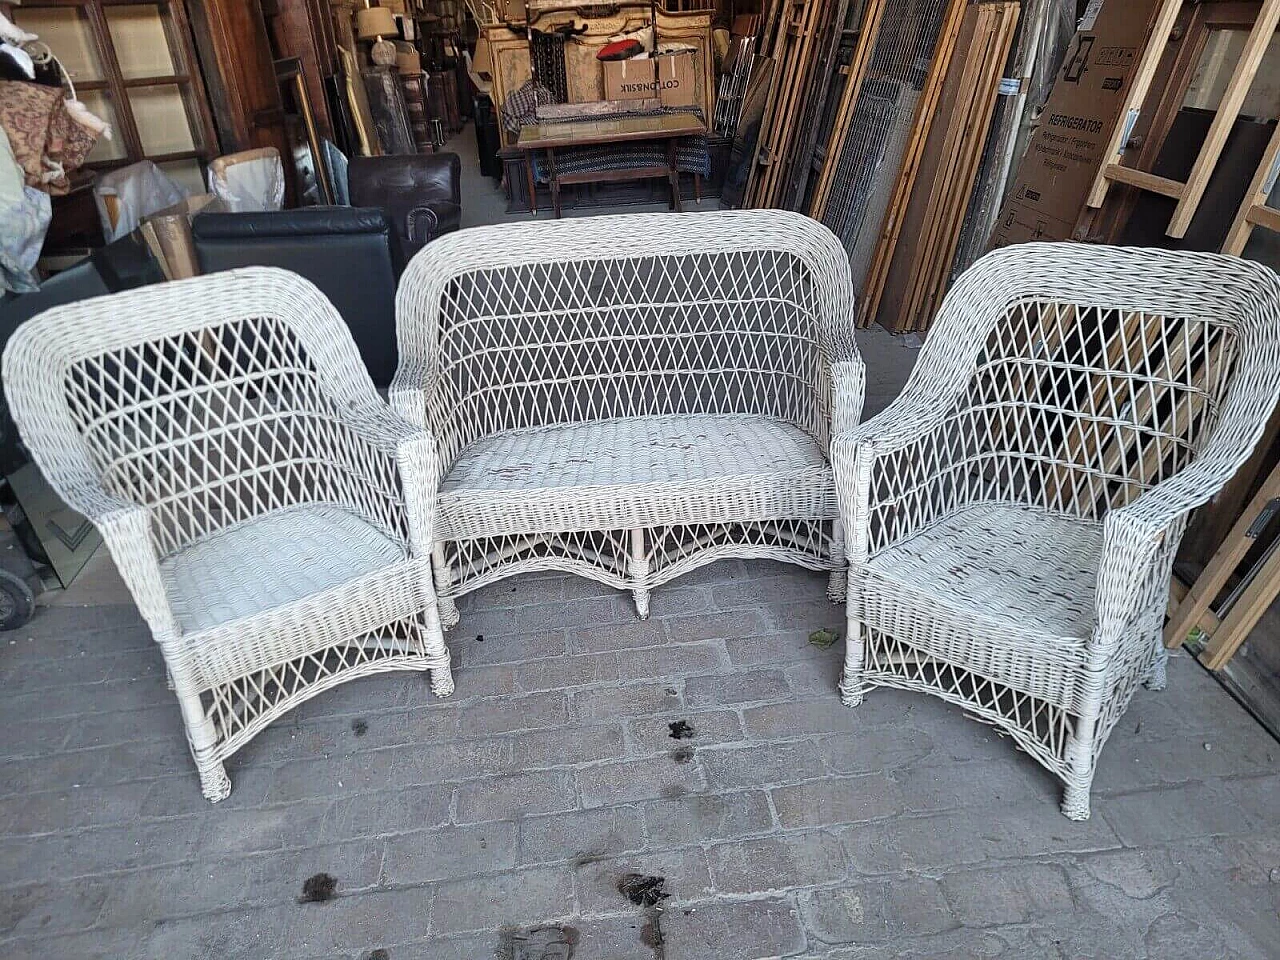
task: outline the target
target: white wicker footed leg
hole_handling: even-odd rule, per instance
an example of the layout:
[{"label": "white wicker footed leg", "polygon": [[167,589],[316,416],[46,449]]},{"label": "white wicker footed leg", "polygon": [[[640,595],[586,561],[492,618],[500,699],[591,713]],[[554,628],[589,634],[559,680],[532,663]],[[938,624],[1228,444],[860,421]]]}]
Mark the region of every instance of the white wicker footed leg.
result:
[{"label": "white wicker footed leg", "polygon": [[202,792],[206,799],[215,803],[226,798],[231,793],[231,783],[219,755],[216,727],[203,707],[199,693],[181,693],[178,698],[189,744],[201,782]]},{"label": "white wicker footed leg", "polygon": [[1090,813],[1090,790],[1094,772],[1094,746],[1095,718],[1078,718],[1076,732],[1069,740],[1066,751],[1067,769],[1063,775],[1065,786],[1061,809],[1063,814],[1070,819],[1080,821],[1089,819]]},{"label": "white wicker footed leg", "polygon": [[439,620],[443,629],[450,629],[459,623],[460,616],[452,595],[452,577],[443,542],[436,542],[432,552],[432,565],[435,587]]},{"label": "white wicker footed leg", "polygon": [[632,591],[638,617],[643,620],[649,617],[650,590],[647,586],[650,570],[650,565],[645,549],[645,531],[640,528],[629,530],[630,544],[630,556],[628,566],[628,574],[634,584]]},{"label": "white wicker footed leg", "polygon": [[1167,666],[1169,651],[1164,647],[1161,636],[1157,636],[1155,642],[1156,649],[1148,672],[1144,680],[1146,688],[1152,691],[1163,691],[1167,685]]},{"label": "white wicker footed leg", "polygon": [[843,702],[846,706],[853,707],[859,706],[862,702],[865,691],[863,675],[865,666],[867,635],[867,628],[862,622],[851,616],[847,618],[846,655],[840,687]]},{"label": "white wicker footed leg", "polygon": [[433,694],[441,698],[447,698],[453,694],[455,686],[452,676],[450,654],[444,642],[441,619],[436,605],[429,605],[423,613],[424,635],[424,651],[430,673],[430,681]]},{"label": "white wicker footed leg", "polygon": [[830,575],[828,589],[828,596],[834,603],[842,603],[846,600],[848,576],[847,563],[845,552],[845,534],[842,521],[838,519],[833,522],[831,549],[831,557],[834,567]]}]

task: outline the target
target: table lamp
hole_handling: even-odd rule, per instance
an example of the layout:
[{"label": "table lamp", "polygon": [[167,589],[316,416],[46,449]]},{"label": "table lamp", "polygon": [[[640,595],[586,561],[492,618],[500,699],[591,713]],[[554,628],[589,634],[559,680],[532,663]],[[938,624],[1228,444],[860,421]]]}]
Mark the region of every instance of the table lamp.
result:
[{"label": "table lamp", "polygon": [[383,37],[398,35],[398,31],[393,14],[390,9],[383,7],[369,7],[357,11],[357,35],[361,41],[372,41],[370,56],[374,64],[381,66],[388,66],[396,63],[397,51],[395,44]]}]

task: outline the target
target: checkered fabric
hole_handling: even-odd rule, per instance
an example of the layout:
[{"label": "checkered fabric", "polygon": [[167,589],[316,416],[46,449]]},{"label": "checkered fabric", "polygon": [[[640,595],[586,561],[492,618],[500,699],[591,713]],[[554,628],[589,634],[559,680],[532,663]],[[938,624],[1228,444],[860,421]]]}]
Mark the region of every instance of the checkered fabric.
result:
[{"label": "checkered fabric", "polygon": [[[667,149],[665,143],[653,142],[633,142],[610,145],[572,147],[555,150],[557,170],[562,173],[594,172],[648,166],[665,166],[667,162]],[[708,141],[706,135],[681,138],[677,143],[677,169],[683,173],[692,173],[709,178],[711,173]],[[701,110],[695,107],[665,107],[650,111],[600,116],[592,119],[607,120],[639,116],[654,116],[666,114],[691,114],[702,120]],[[535,179],[540,183],[550,183],[550,170],[544,153],[533,153]]]}]

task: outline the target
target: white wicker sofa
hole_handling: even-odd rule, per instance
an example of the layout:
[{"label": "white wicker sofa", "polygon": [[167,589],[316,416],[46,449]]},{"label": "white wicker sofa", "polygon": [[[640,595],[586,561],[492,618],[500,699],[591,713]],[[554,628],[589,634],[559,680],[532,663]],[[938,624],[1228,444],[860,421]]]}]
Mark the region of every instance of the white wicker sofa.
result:
[{"label": "white wicker sofa", "polygon": [[859,422],[865,373],[854,339],[854,295],[844,250],[826,228],[800,215],[775,211],[610,216],[474,229],[439,239],[416,256],[403,275],[396,305],[401,364],[390,395],[397,412],[436,436],[440,485],[433,563],[442,621],[457,623],[455,597],[516,573],[551,569],[578,574],[633,593],[638,613],[646,617],[651,588],[701,565],[726,557],[772,558],[833,572],[833,596],[843,596],[843,540],[828,454],[829,436]]}]

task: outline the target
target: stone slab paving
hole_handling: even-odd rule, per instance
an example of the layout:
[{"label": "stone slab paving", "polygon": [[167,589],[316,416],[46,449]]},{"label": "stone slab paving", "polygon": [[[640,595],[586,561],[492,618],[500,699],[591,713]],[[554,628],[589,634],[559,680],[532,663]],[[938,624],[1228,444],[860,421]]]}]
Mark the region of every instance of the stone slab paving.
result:
[{"label": "stone slab paving", "polygon": [[[842,649],[810,645],[809,631],[841,624],[841,610],[824,599],[825,577],[773,564],[718,564],[654,594],[652,620],[637,623],[628,599],[584,580],[548,576],[508,581],[464,600],[462,625],[450,634],[459,685],[453,700],[435,701],[420,674],[391,674],[355,682],[312,701],[264,733],[229,764],[234,793],[216,807],[202,800],[159,655],[123,593],[98,586],[93,606],[75,606],[75,587],[21,632],[0,640],[0,721],[5,732],[0,780],[0,956],[8,958],[270,958],[582,960],[858,960],[875,957],[1079,958],[1275,957],[1280,949],[1280,781],[1277,745],[1188,657],[1174,659],[1167,693],[1141,693],[1102,757],[1091,821],[1073,824],[1058,813],[1059,787],[1006,739],[931,698],[878,690],[857,711],[841,707],[834,690]],[[664,878],[651,904],[618,889],[629,875]],[[305,881],[322,872],[337,881],[331,899],[301,904]]]}]

